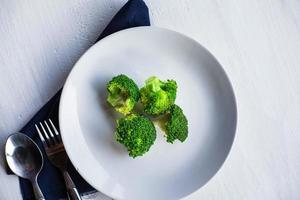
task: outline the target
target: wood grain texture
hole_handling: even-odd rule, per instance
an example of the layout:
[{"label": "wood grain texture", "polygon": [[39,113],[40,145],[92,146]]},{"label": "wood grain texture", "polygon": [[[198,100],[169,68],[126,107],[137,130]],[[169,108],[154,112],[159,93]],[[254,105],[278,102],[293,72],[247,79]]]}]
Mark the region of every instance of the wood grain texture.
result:
[{"label": "wood grain texture", "polygon": [[[296,200],[300,199],[300,41],[300,1],[296,0],[285,1],[281,0],[230,0],[226,1],[218,0],[145,0],[149,7],[152,24],[156,26],[165,27],[185,34],[197,40],[214,54],[223,66],[233,84],[238,104],[238,122],[237,135],[231,152],[223,167],[209,183],[185,199],[226,200]],[[94,41],[112,17],[126,0],[72,0],[48,1],[28,0],[24,1],[2,0],[0,8],[0,39],[1,43],[0,54],[0,145],[2,151],[6,136],[23,126],[31,117],[63,84],[68,73],[78,58]],[[16,177],[6,175],[2,166],[0,172],[0,199],[17,200],[21,198]],[[99,193],[88,199],[104,199]]]}]

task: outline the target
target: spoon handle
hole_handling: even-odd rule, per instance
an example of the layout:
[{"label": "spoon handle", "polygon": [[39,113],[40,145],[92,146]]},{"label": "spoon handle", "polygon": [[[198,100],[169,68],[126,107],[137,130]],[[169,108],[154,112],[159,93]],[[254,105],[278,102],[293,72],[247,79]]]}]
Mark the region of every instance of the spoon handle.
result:
[{"label": "spoon handle", "polygon": [[36,200],[45,200],[45,199],[41,191],[36,179],[32,181],[32,184],[34,193]]}]

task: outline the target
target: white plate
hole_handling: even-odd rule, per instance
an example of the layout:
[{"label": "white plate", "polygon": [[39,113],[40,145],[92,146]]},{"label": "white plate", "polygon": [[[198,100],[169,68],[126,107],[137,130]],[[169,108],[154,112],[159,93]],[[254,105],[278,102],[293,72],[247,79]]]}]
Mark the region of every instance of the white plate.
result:
[{"label": "white plate", "polygon": [[[226,159],[234,140],[237,116],[234,94],[230,83],[222,67],[208,51],[195,41],[181,34],[165,29],[150,27],[141,27],[126,30],[116,33],[100,41],[87,51],[78,61],[69,76],[64,87],[61,99],[59,118],[62,135],[66,150],[72,162],[78,171],[93,187],[109,196],[117,199],[160,200],[176,199],[186,196],[203,186],[218,170]],[[115,117],[118,117],[106,103],[106,84],[112,77],[123,73],[134,79],[140,87],[149,76],[157,75],[161,80],[174,79],[178,84],[178,92],[176,103],[182,107],[189,121],[189,136],[184,143],[176,142],[172,144],[167,143],[161,131],[157,130],[157,138],[150,151],[143,156],[133,159],[129,157],[124,147],[114,140]]]}]

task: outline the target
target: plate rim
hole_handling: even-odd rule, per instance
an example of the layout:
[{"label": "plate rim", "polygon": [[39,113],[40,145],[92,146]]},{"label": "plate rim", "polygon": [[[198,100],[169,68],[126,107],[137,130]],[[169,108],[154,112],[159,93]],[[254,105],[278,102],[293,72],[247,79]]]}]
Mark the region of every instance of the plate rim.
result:
[{"label": "plate rim", "polygon": [[[59,120],[59,127],[61,127],[61,122],[63,117],[62,110],[62,103],[65,99],[66,87],[69,83],[72,75],[77,69],[79,67],[76,67],[81,59],[93,49],[100,45],[105,41],[117,36],[122,33],[127,32],[134,31],[140,29],[154,29],[166,32],[174,33],[192,42],[196,45],[203,49],[206,53],[212,57],[219,66],[228,83],[228,86],[232,94],[232,103],[234,110],[234,116],[233,123],[234,123],[232,139],[230,142],[230,146],[227,154],[221,164],[216,171],[203,185],[192,192],[180,198],[184,198],[191,195],[195,193],[205,186],[217,175],[228,159],[228,158],[232,151],[236,138],[238,122],[238,109],[236,96],[233,87],[232,83],[228,75],[220,61],[204,46],[196,40],[184,34],[177,31],[166,28],[155,26],[140,26],[138,27],[129,28],[115,32],[98,41],[87,49],[78,59],[73,66],[69,73],[63,86],[59,102],[58,116]],[[109,197],[116,199],[117,197],[112,193],[108,193],[105,191],[101,191],[100,188],[95,187],[95,186],[91,180],[80,172],[78,167],[74,164],[75,159],[72,159],[70,155],[71,155],[69,148],[65,148],[70,161],[76,170],[85,181],[92,186],[95,190],[104,194]],[[66,140],[64,134],[62,133],[62,138],[64,144]]]}]

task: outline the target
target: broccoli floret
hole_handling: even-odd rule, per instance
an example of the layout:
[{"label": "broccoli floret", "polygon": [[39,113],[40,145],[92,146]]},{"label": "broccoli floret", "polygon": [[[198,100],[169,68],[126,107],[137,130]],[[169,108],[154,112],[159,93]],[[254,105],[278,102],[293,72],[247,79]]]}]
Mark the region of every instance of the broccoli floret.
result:
[{"label": "broccoli floret", "polygon": [[128,151],[130,156],[134,158],[138,156],[142,156],[144,153],[148,152],[150,148],[153,144],[156,138],[156,130],[152,122],[147,118],[141,115],[131,114],[125,117],[118,120],[117,119],[116,140],[122,144],[126,147]]},{"label": "broccoli floret", "polygon": [[108,97],[107,100],[110,105],[114,107],[117,111],[125,115],[129,114],[132,110],[139,99],[139,89],[137,85],[136,85],[134,81],[125,75],[119,75],[115,77],[107,84]]},{"label": "broccoli floret", "polygon": [[177,84],[174,80],[168,80],[164,82],[160,80],[156,77],[150,77],[150,78],[146,80],[146,85],[140,90],[141,100],[142,105],[143,103],[145,113],[152,115],[156,115],[164,113],[174,104],[176,98]]},{"label": "broccoli floret", "polygon": [[166,136],[167,142],[172,143],[177,139],[182,142],[184,142],[186,139],[188,135],[188,123],[187,119],[182,110],[179,106],[174,104],[174,105],[171,106],[170,110],[166,113],[166,117],[165,122],[163,125],[163,129],[166,133]]}]

